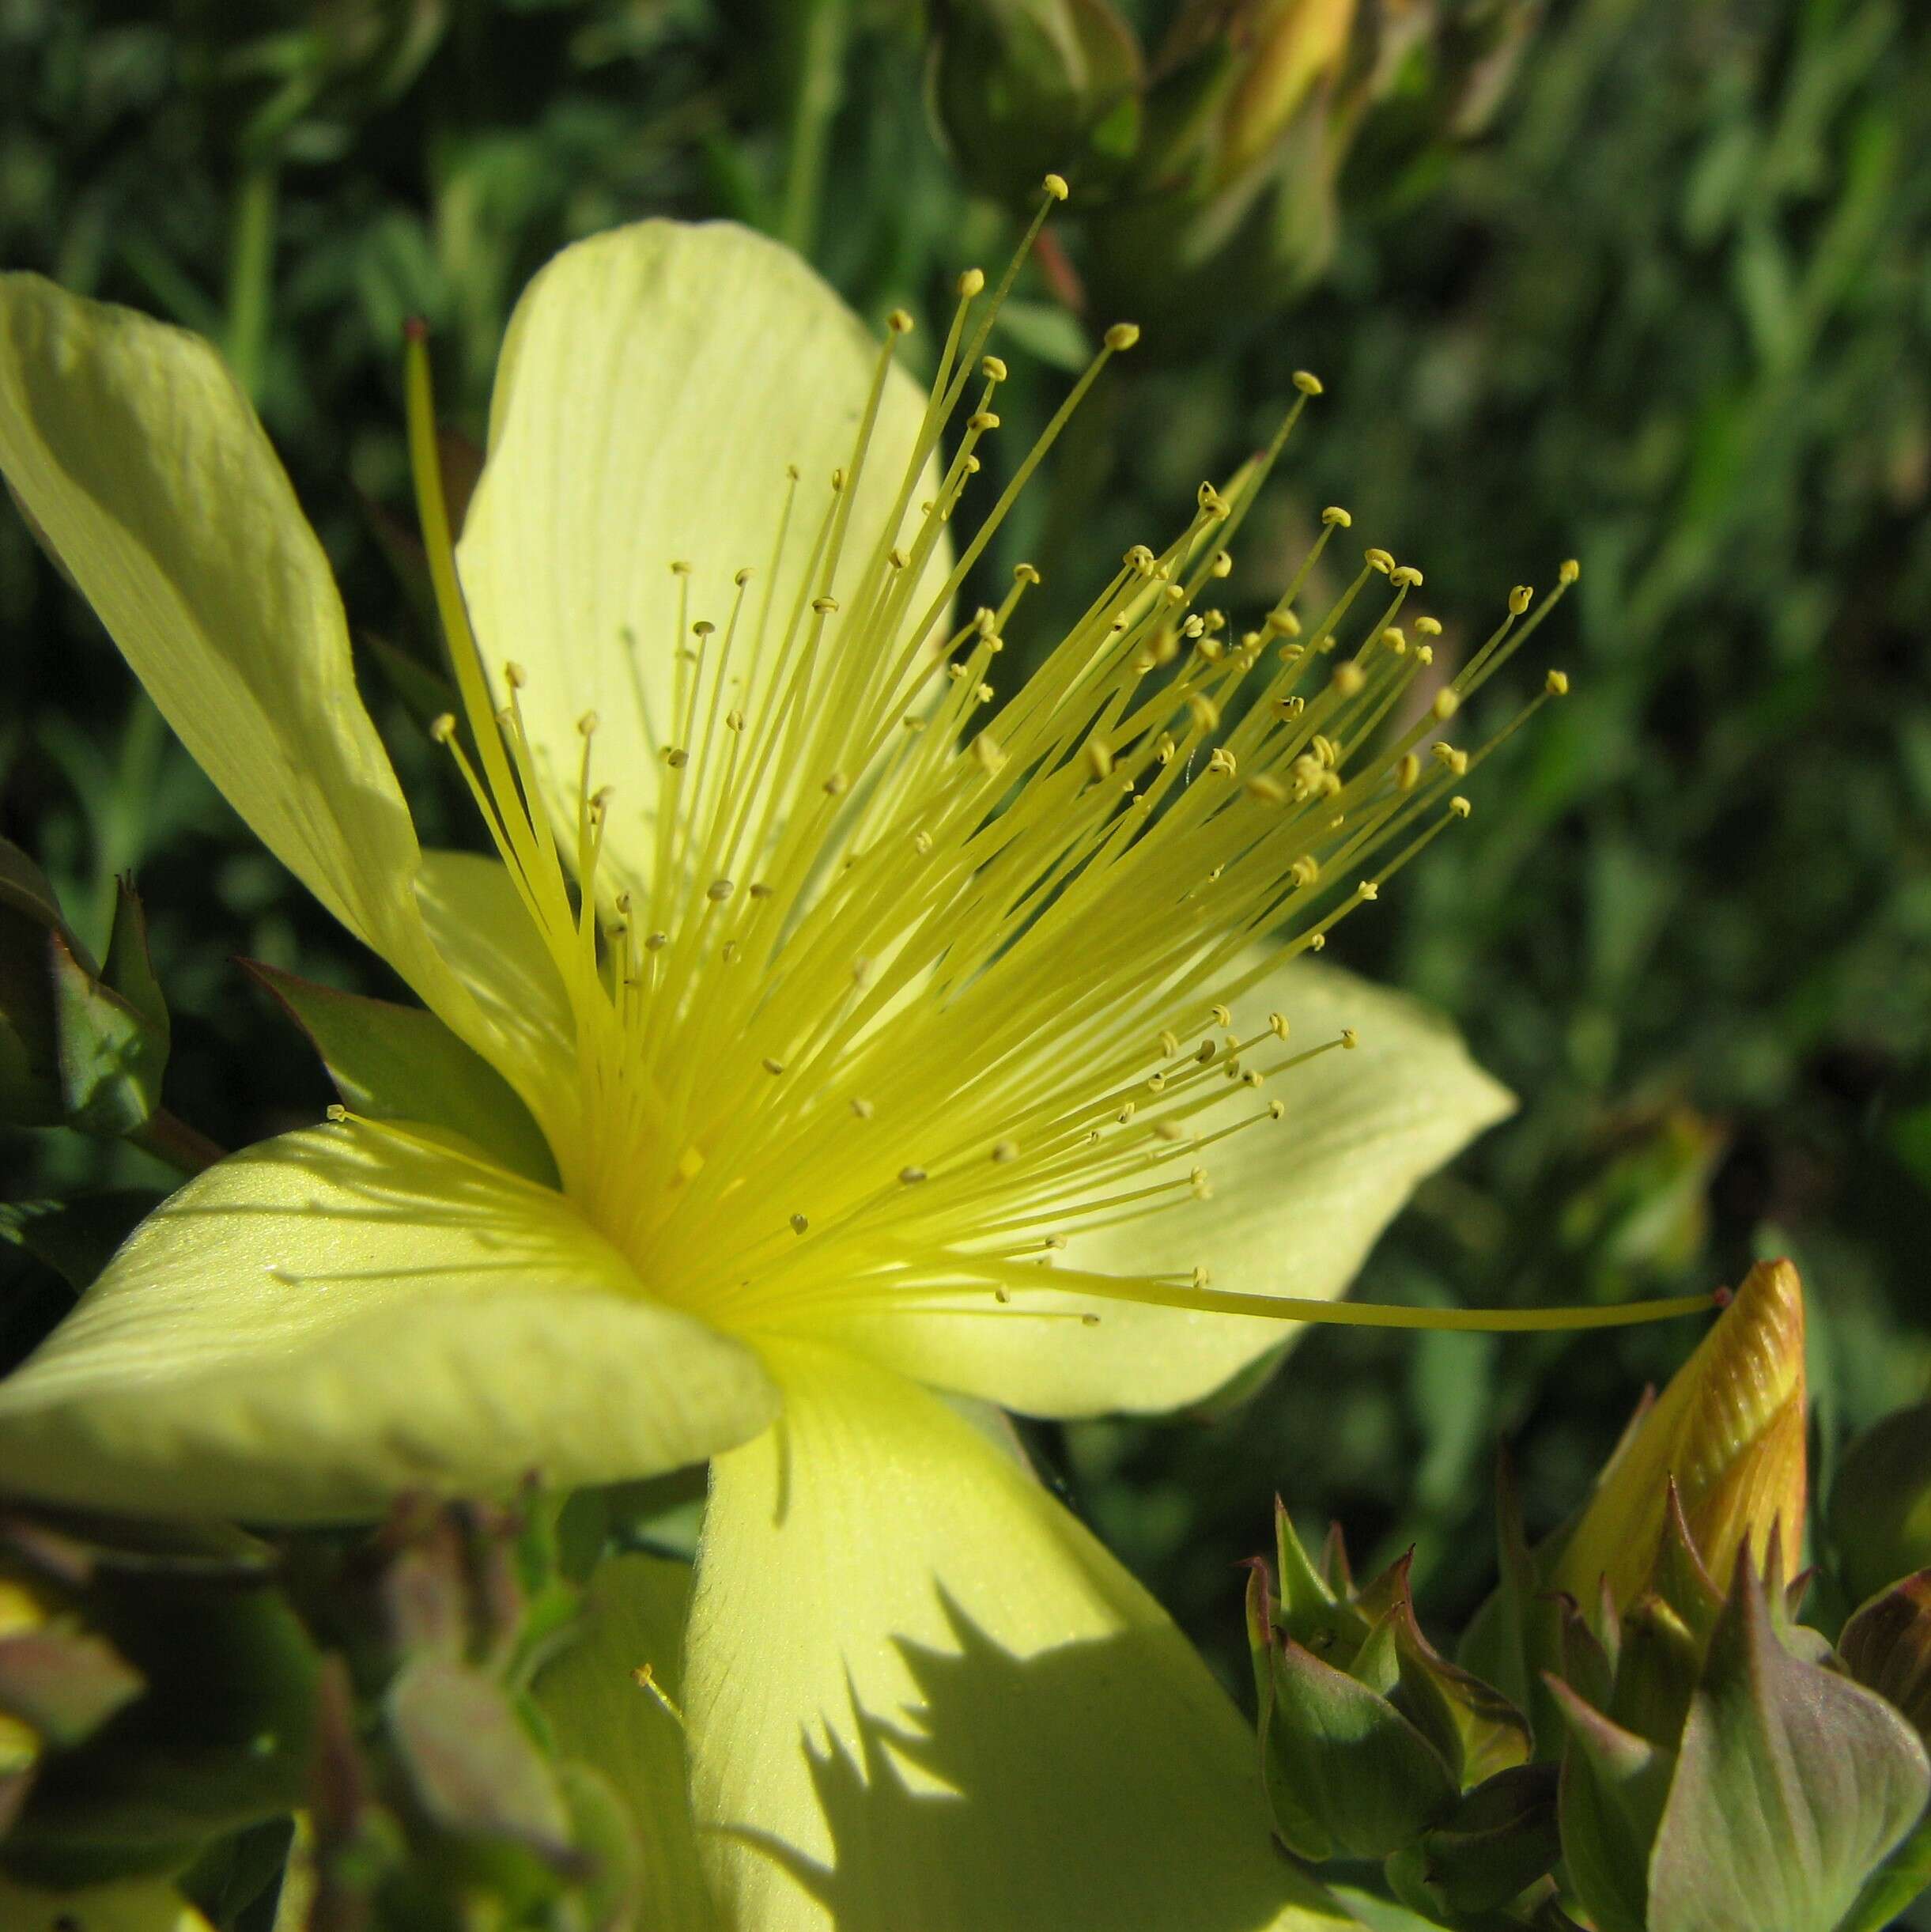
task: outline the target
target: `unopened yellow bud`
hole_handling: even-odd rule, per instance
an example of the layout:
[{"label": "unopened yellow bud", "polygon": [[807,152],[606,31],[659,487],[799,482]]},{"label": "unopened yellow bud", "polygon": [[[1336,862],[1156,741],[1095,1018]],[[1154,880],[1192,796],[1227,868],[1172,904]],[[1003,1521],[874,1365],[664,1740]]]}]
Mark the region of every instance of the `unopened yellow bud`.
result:
[{"label": "unopened yellow bud", "polygon": [[1552,1587],[1592,1605],[1605,1579],[1619,1606],[1627,1609],[1646,1585],[1663,1540],[1668,1490],[1673,1483],[1697,1553],[1712,1578],[1725,1581],[1745,1547],[1761,1563],[1774,1535],[1787,1564],[1798,1548],[1806,1497],[1804,1321],[1801,1280],[1789,1261],[1771,1261],[1754,1267],[1731,1304],[1657,1401],[1637,1419],[1606,1468],[1551,1576]]}]

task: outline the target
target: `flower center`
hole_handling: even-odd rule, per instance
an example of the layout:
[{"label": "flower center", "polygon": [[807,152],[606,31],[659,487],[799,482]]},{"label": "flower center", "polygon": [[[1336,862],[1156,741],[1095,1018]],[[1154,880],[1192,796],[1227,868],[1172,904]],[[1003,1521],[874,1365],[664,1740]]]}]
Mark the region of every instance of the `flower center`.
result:
[{"label": "flower center", "polygon": [[[1011,270],[987,304],[981,274],[968,274],[911,451],[874,448],[879,403],[906,316],[893,316],[849,462],[821,498],[792,471],[770,556],[709,584],[679,563],[677,636],[629,644],[674,654],[670,714],[653,718],[635,689],[661,768],[652,775],[597,770],[595,715],[582,719],[573,823],[553,821],[519,698],[525,675],[506,664],[494,702],[463,611],[434,470],[425,350],[411,345],[411,420],[425,526],[477,760],[449,717],[437,722],[569,996],[577,1064],[542,1115],[567,1190],[661,1295],[735,1329],[780,1327],[828,1308],[966,1309],[1022,1318],[1041,1288],[1253,1314],[1433,1321],[1442,1312],[1343,1308],[1215,1289],[1209,1252],[1185,1272],[1116,1276],[1077,1266],[1079,1237],[1188,1210],[1211,1191],[1217,1153],[1235,1135],[1272,1132],[1294,1161],[1294,1069],[1356,1042],[1352,1030],[1304,1042],[1278,1013],[1242,1031],[1233,1010],[1267,976],[1325,937],[1469,808],[1460,782],[1566,681],[1556,672],[1500,735],[1472,753],[1437,735],[1544,619],[1577,570],[1538,603],[1519,588],[1487,643],[1451,680],[1434,668],[1435,621],[1405,614],[1422,573],[1372,548],[1336,598],[1306,620],[1297,609],[1316,563],[1351,520],[1336,508],[1259,626],[1237,632],[1211,599],[1246,513],[1318,382],[1307,375],[1271,445],[1223,490],[1204,484],[1188,526],[1162,550],[1137,545],[1029,680],[1003,689],[1004,638],[1038,572],[1021,565],[1004,599],[944,637],[945,613],[1074,407],[1135,330],[1117,326],[934,594],[944,533],[977,469],[1006,367],[984,344]],[[903,460],[893,508],[867,551],[847,540],[867,465]],[[605,857],[605,833],[630,792],[645,803],[647,876]],[[956,452],[919,501],[943,428],[967,406]]]}]

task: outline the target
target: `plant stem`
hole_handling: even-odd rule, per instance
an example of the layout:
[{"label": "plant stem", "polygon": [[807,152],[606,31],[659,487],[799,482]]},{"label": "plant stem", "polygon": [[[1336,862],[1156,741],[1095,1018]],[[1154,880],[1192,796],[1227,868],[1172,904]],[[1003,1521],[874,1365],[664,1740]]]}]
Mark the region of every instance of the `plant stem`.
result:
[{"label": "plant stem", "polygon": [[225,1150],[164,1107],[160,1109],[127,1136],[130,1142],[191,1178],[225,1158]]},{"label": "plant stem", "polygon": [[846,25],[845,0],[815,0],[799,11],[796,80],[791,99],[788,130],[787,168],[779,229],[780,238],[808,259],[814,241],[831,124],[840,100]]}]

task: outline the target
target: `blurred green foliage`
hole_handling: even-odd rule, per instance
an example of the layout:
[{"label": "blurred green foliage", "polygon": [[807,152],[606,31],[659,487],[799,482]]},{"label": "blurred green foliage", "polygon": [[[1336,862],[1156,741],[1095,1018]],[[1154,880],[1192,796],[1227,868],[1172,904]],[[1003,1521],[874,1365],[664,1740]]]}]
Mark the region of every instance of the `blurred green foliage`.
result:
[{"label": "blurred green foliage", "polygon": [[[1341,936],[1336,954],[1442,1003],[1523,1100],[1522,1113],[1425,1193],[1369,1265],[1365,1295],[1499,1303],[1625,1297],[1736,1280],[1757,1253],[1792,1252],[1808,1280],[1821,1468],[1849,1431],[1931,1386],[1931,21],[1914,0],[1553,0],[1510,96],[1479,142],[1389,160],[1364,136],[1340,183],[1343,225],[1328,277],[1286,312],[1256,314],[1206,291],[1193,359],[1128,358],[1065,440],[990,563],[1039,562],[1041,614],[1077,604],[1128,542],[1156,539],[1264,433],[1298,365],[1328,383],[1245,539],[1232,592],[1260,597],[1335,501],[1354,510],[1355,535],[1422,565],[1451,647],[1572,553],[1583,582],[1540,644],[1577,688],[1483,770],[1474,819]],[[944,307],[952,274],[1010,245],[1011,217],[968,196],[928,125],[922,22],[901,0],[0,0],[0,260],[171,317],[221,342],[251,390],[340,570],[371,694],[429,840],[473,835],[409,711],[406,666],[433,648],[385,559],[380,512],[403,506],[399,333],[410,313],[431,320],[448,414],[479,434],[497,339],[523,277],[571,236],[652,212],[750,220],[801,245],[862,310]],[[1419,1594],[1451,1620],[1487,1589],[1491,1448],[1512,1437],[1532,1529],[1581,1491],[1646,1380],[1667,1374],[1695,1338],[1676,1329],[1585,1340],[1313,1333],[1259,1400],[1223,1416],[1037,1435],[1072,1499],[1230,1669],[1245,1669],[1236,1560],[1263,1534],[1272,1492],[1342,1521],[1369,1564],[1414,1543]],[[43,865],[81,940],[102,947],[120,871],[138,872],[174,1026],[166,1097],[176,1114],[229,1145],[315,1117],[331,1095],[310,1048],[230,962],[244,955],[353,992],[396,992],[263,854],[165,733],[91,620],[11,518],[0,519],[0,628],[8,641],[0,828]],[[1011,310],[1005,463],[1058,399],[1088,338],[1077,206]],[[5,1193],[23,1200],[165,1178],[139,1153],[48,1134],[9,1140]],[[24,1251],[5,1253],[0,1351],[17,1355],[62,1303]]]}]

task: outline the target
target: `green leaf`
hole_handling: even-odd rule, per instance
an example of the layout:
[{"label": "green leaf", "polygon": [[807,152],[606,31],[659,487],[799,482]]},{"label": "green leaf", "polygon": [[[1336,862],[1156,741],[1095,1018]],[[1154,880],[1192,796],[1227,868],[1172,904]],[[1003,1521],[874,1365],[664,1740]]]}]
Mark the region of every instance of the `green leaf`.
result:
[{"label": "green leaf", "polygon": [[127,1189],[90,1193],[66,1200],[31,1200],[0,1204],[0,1240],[14,1243],[55,1271],[77,1294],[89,1285],[129,1233],[165,1197],[151,1189]]},{"label": "green leaf", "polygon": [[1691,1704],[1675,1774],[1649,1863],[1650,1932],[1744,1932],[1774,1926],[1781,1932],[1832,1932],[1854,1904],[1872,1871],[1917,1823],[1931,1794],[1931,1765],[1917,1736],[1888,1704],[1842,1677],[1791,1655],[1777,1640],[1761,1579],[1743,1561],[1711,1641],[1704,1677]]},{"label": "green leaf", "polygon": [[346,1106],[373,1118],[414,1121],[456,1132],[525,1178],[554,1188],[559,1179],[547,1144],[523,1102],[500,1074],[428,1011],[338,991],[259,962],[248,961],[244,967],[278,1000],[314,1044]]},{"label": "green leaf", "polygon": [[1298,1855],[1320,1860],[1338,1851],[1355,1856],[1383,1858],[1449,1813],[1459,1794],[1449,1769],[1427,1738],[1385,1698],[1321,1661],[1290,1637],[1272,1654],[1272,1705],[1263,1739],[1264,1766],[1281,1837]]}]

